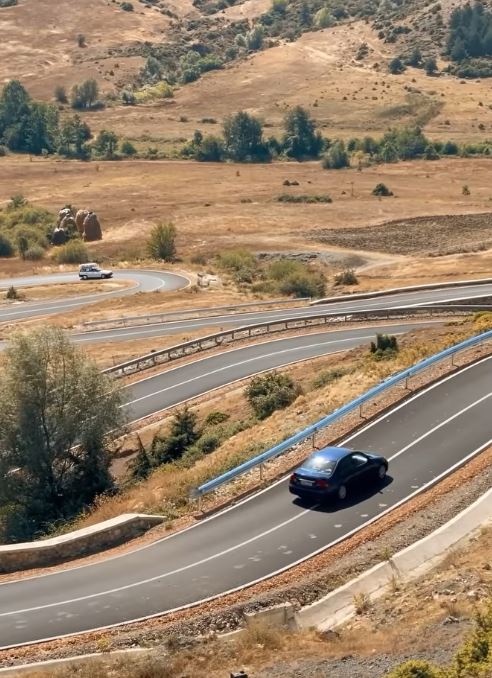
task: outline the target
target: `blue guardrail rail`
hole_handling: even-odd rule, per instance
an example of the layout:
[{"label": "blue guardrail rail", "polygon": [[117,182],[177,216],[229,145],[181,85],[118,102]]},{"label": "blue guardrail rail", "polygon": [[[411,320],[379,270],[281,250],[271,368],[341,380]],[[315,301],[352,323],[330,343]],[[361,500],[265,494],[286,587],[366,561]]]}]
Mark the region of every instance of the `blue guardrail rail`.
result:
[{"label": "blue guardrail rail", "polygon": [[428,358],[401,372],[388,378],[383,382],[372,388],[362,395],[308,427],[255,457],[194,489],[191,494],[192,498],[198,498],[210,492],[257,466],[277,456],[301,442],[314,435],[318,431],[327,427],[373,398],[402,381],[417,374],[436,363],[448,357],[488,340],[492,338],[492,329],[462,342]]}]

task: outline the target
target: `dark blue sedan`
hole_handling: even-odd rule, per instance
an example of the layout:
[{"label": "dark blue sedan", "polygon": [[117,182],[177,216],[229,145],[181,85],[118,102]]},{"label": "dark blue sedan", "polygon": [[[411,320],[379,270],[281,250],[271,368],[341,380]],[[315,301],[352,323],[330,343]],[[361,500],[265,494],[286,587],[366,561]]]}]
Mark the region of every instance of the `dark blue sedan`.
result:
[{"label": "dark blue sedan", "polygon": [[302,498],[311,499],[322,501],[329,498],[345,499],[350,489],[357,485],[364,488],[371,484],[383,483],[388,469],[388,461],[382,456],[367,452],[357,451],[340,447],[327,447],[313,453],[291,476],[289,486],[290,492]]}]

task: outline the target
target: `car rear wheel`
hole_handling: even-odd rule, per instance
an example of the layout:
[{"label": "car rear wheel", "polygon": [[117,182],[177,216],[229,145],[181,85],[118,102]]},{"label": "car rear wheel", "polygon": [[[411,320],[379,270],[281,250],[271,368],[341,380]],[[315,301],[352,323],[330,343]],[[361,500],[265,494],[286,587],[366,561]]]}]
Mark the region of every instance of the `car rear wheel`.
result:
[{"label": "car rear wheel", "polygon": [[338,489],[337,494],[338,499],[343,501],[344,500],[346,499],[347,493],[347,489],[345,485],[341,485]]},{"label": "car rear wheel", "polygon": [[383,464],[379,466],[377,472],[378,478],[381,482],[386,477],[387,469],[385,465]]}]

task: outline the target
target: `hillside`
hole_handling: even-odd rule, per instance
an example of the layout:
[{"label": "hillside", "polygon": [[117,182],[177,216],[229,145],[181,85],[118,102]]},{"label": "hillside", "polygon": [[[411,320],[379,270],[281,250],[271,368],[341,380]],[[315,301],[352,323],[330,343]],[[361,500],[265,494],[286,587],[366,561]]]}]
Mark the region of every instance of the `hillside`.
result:
[{"label": "hillside", "polygon": [[[140,148],[151,146],[170,152],[192,136],[197,127],[205,133],[214,133],[227,115],[243,109],[261,116],[269,133],[277,134],[286,110],[299,103],[308,109],[327,136],[377,135],[395,124],[419,124],[435,139],[486,140],[492,124],[492,111],[488,105],[489,87],[488,80],[460,80],[452,76],[428,77],[422,68],[409,67],[402,75],[389,75],[387,65],[395,55],[407,54],[413,45],[421,46],[423,56],[437,54],[440,69],[447,65],[440,58],[452,4],[448,2],[433,6],[416,0],[399,6],[388,3],[384,7],[354,0],[346,6],[334,26],[318,30],[314,22],[319,21],[317,0],[305,2],[311,25],[300,25],[300,2],[292,0],[276,15],[270,0],[246,0],[211,13],[215,6],[199,1],[133,2],[133,11],[123,11],[119,3],[108,0],[88,0],[81,5],[67,0],[20,0],[17,6],[0,9],[4,33],[4,57],[0,65],[0,81],[18,77],[34,97],[51,102],[56,86],[64,86],[67,92],[88,77],[96,79],[109,108],[84,114],[94,133],[105,127],[131,139]],[[175,81],[174,97],[151,104],[123,107],[118,101],[123,88],[137,89],[154,77]],[[253,26],[261,26],[264,37],[261,51],[235,47]],[[199,54],[209,61],[198,68],[212,71],[190,75],[190,53],[194,59]],[[148,58],[158,70],[160,74],[149,76]],[[336,3],[332,2],[332,18],[339,15]],[[84,48],[77,45],[80,34],[85,38]],[[182,77],[198,80],[182,85]]]}]

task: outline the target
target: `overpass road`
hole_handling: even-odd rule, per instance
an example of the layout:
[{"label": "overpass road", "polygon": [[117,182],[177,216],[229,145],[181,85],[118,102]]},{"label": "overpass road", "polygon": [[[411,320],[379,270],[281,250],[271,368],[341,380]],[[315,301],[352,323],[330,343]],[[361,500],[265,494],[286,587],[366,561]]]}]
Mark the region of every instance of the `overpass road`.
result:
[{"label": "overpass road", "polygon": [[[384,487],[364,495],[350,496],[346,502],[326,508],[298,503],[288,492],[286,479],[189,529],[127,554],[65,571],[0,585],[0,649],[119,624],[189,606],[251,584],[284,570],[343,539],[431,484],[491,443],[492,361],[489,357],[438,382],[387,413],[344,441],[350,447],[381,452],[390,459],[389,477]],[[152,377],[130,387],[128,406],[132,417],[141,416],[148,406],[140,406],[138,398],[159,390],[162,385],[176,400],[186,398],[187,381],[195,379],[209,379],[212,357],[194,363],[195,373],[185,374],[178,368],[168,373],[161,385]],[[349,337],[333,331],[340,342],[365,341],[365,336]],[[300,346],[305,356],[319,353],[311,334],[312,347]],[[295,347],[280,339],[282,350]],[[165,400],[157,400],[149,408],[159,408]],[[235,355],[235,363],[240,349],[222,355]],[[242,358],[251,359],[254,355],[242,353]],[[230,365],[222,374],[238,367]],[[337,350],[335,342],[328,350]]]}]

